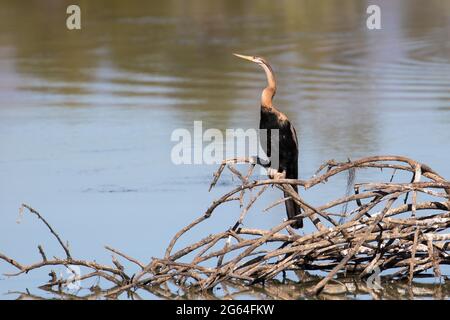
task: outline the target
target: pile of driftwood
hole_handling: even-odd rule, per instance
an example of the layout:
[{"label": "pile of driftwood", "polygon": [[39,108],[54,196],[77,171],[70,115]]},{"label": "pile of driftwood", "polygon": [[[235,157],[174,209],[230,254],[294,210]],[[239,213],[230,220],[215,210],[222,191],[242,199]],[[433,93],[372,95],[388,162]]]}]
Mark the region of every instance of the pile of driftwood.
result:
[{"label": "pile of driftwood", "polygon": [[[285,279],[288,272],[294,272],[303,281],[301,274],[311,271],[323,273],[307,290],[308,294],[316,295],[339,282],[335,278],[343,274],[362,279],[381,274],[384,280],[404,280],[411,285],[414,278],[421,275],[443,278],[441,267],[450,263],[449,248],[450,232],[450,183],[426,165],[404,157],[394,156],[378,156],[340,163],[332,160],[322,165],[310,180],[276,179],[252,181],[255,159],[235,159],[224,161],[214,176],[211,188],[215,186],[226,167],[239,181],[239,185],[212,203],[205,213],[177,233],[167,247],[164,258],[154,258],[148,263],[143,263],[113,248],[105,247],[114,254],[113,265],[102,265],[95,262],[75,259],[59,236],[39,213],[29,206],[22,205],[42,220],[60,243],[66,255],[63,259],[48,259],[43,249],[38,247],[43,260],[31,265],[24,265],[0,253],[0,258],[18,269],[17,275],[48,266],[62,265],[69,266],[77,265],[92,270],[80,276],[78,280],[98,278],[113,284],[107,289],[101,289],[102,297],[116,297],[124,292],[133,294],[137,288],[146,289],[164,296],[163,292],[170,292],[169,283],[185,292],[196,290],[202,291],[232,283],[238,286],[246,286]],[[253,207],[271,185],[290,195],[271,204],[266,210],[283,204],[288,198],[296,201],[302,208],[301,218],[311,221],[313,231],[304,233],[290,228],[292,220],[287,220],[267,230],[246,227],[246,218]],[[234,226],[228,226],[224,231],[208,235],[194,243],[174,250],[182,236],[188,233],[196,234],[196,226],[213,217],[217,207],[236,200],[241,209]],[[349,178],[347,195],[320,205],[311,205],[302,195],[309,189],[322,185],[338,174],[347,174]],[[387,180],[367,183],[357,183],[353,181],[355,173],[367,169],[384,171]],[[53,273],[52,278],[44,287],[61,289],[68,282]],[[120,257],[137,266],[141,270],[129,275],[116,257]],[[236,163],[246,163],[248,169],[244,174],[236,168]],[[299,195],[293,190],[292,185],[299,185]]]}]

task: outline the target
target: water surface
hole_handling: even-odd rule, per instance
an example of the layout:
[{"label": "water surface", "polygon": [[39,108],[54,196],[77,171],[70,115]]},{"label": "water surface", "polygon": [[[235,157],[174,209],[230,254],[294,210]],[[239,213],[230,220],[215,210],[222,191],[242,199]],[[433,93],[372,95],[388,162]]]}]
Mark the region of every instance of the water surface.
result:
[{"label": "water surface", "polygon": [[[110,1],[80,1],[82,12],[82,31],[68,31],[65,27],[65,10],[70,1],[23,1],[3,0],[0,6],[0,251],[27,263],[39,259],[37,245],[41,243],[51,256],[63,254],[45,228],[33,216],[25,215],[17,225],[19,205],[24,202],[38,209],[69,242],[75,255],[106,262],[110,257],[102,245],[114,246],[144,261],[163,254],[165,246],[176,231],[202,213],[211,201],[230,188],[232,182],[220,184],[211,194],[207,190],[215,165],[175,166],[170,162],[171,134],[175,128],[191,128],[194,120],[202,120],[204,128],[249,128],[258,126],[260,90],[266,84],[262,71],[255,66],[232,57],[231,52],[262,55],[270,61],[277,74],[279,85],[275,103],[295,124],[300,140],[300,178],[308,178],[322,162],[331,158],[340,160],[378,154],[405,155],[426,163],[446,177],[450,177],[450,88],[450,2],[437,0],[424,1],[378,1],[382,10],[382,30],[370,31],[365,26],[367,2],[356,0],[334,1]],[[0,293],[34,287],[42,283],[46,274],[34,273],[18,279],[0,279]],[[285,216],[281,207],[267,215],[249,215],[249,224],[259,222],[266,226],[278,223]],[[199,227],[199,234],[221,229],[231,221],[222,209],[213,225]],[[279,195],[274,191],[266,200],[270,203]],[[2,262],[0,271],[11,271]],[[311,202],[324,200],[312,195]]]}]

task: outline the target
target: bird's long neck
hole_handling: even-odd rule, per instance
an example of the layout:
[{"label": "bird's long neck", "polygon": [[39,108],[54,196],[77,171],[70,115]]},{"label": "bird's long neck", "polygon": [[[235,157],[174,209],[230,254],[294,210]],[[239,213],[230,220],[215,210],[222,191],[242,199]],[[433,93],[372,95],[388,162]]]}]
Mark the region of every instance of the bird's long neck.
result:
[{"label": "bird's long neck", "polygon": [[275,95],[276,91],[276,81],[274,73],[270,65],[265,63],[261,64],[261,65],[264,70],[265,71],[268,83],[267,87],[263,90],[261,97],[261,106],[267,108],[273,108],[272,100]]}]

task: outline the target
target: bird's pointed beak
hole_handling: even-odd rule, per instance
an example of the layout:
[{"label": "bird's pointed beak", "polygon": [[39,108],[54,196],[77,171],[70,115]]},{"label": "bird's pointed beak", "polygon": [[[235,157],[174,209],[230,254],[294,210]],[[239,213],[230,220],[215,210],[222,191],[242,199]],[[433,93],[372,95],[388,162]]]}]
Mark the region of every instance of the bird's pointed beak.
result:
[{"label": "bird's pointed beak", "polygon": [[235,53],[232,54],[240,58],[254,62],[255,62],[255,61],[254,57],[250,56],[243,55]]}]

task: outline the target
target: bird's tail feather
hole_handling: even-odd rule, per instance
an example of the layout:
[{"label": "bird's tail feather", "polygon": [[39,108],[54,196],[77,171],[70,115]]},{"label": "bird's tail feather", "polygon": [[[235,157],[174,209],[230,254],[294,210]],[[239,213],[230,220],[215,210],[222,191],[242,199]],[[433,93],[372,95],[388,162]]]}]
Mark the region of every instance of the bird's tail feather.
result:
[{"label": "bird's tail feather", "polygon": [[[290,219],[297,215],[301,213],[301,209],[300,208],[294,200],[290,199],[286,201],[285,202],[287,215],[288,219]],[[294,228],[298,229],[303,227],[303,219],[299,218],[296,222],[291,225]],[[298,189],[297,186],[292,186],[297,193],[298,193]],[[285,192],[283,197],[289,197],[289,194]]]}]

